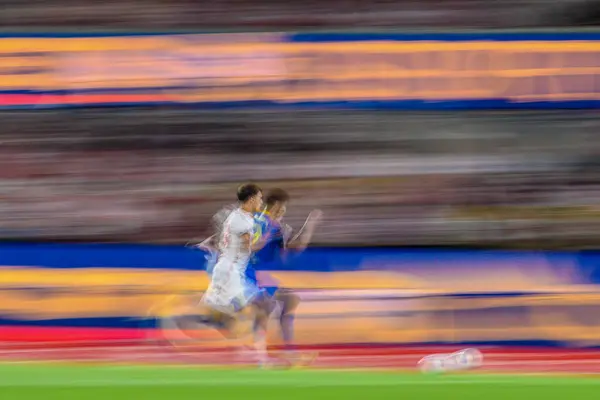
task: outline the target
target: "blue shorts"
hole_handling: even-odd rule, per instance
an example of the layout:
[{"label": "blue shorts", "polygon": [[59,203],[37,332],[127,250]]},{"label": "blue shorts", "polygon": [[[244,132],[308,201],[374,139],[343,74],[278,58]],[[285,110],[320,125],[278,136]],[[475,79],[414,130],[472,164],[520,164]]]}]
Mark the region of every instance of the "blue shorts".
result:
[{"label": "blue shorts", "polygon": [[255,268],[250,264],[246,269],[246,279],[252,283],[256,286],[260,288],[261,292],[271,297],[273,297],[279,289],[279,287],[273,285],[265,286],[261,286],[258,281]]}]

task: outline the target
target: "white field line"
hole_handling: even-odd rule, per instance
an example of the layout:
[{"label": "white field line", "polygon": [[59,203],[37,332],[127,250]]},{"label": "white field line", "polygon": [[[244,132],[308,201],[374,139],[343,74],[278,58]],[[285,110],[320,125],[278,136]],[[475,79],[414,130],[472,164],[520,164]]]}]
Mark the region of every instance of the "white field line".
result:
[{"label": "white field line", "polygon": [[[48,358],[41,357],[38,361],[47,362],[54,360],[58,362],[74,363],[83,362],[101,363],[120,362],[138,362],[161,363],[167,361],[175,365],[190,364],[183,361],[192,361],[196,364],[202,364],[203,360],[207,364],[218,365],[219,353],[214,351],[207,353],[193,352],[177,354],[170,353],[160,348],[152,346],[140,346],[136,350],[162,350],[139,354],[135,353],[136,348],[130,348],[80,349],[64,349],[20,350],[0,351],[0,359],[10,362],[11,358],[16,361],[21,357],[33,362],[36,360],[36,355],[43,355]],[[484,355],[484,369],[505,368],[511,370],[532,369],[537,371],[550,370],[562,367],[566,369],[568,374],[568,369],[582,369],[600,367],[600,359],[567,359],[575,354],[567,352],[558,353],[498,354]],[[348,369],[365,364],[364,369],[369,369],[366,365],[373,365],[373,369],[382,368],[404,369],[413,367],[421,356],[417,354],[365,355],[327,356],[325,351],[324,357],[316,362],[316,366],[325,367],[329,365],[341,365],[348,364]],[[576,352],[577,356],[600,356],[599,352]],[[69,359],[67,355],[77,355],[78,352],[84,352],[77,357]],[[172,384],[184,385],[189,384],[178,380]],[[221,354],[233,355],[230,350]],[[566,357],[564,359],[551,358],[558,356]],[[55,359],[47,356],[57,355]],[[86,383],[84,384],[92,387],[92,383]],[[519,358],[511,361],[510,358]],[[540,360],[543,357],[549,358]]]},{"label": "white field line", "polygon": [[[115,356],[119,358],[137,358],[172,357],[178,354],[200,358],[217,358],[223,355],[234,355],[234,351],[217,352],[213,351],[205,353],[197,350],[191,351],[179,350],[172,352],[155,347],[146,346],[131,349],[113,348],[75,349],[76,348],[62,349],[9,350],[0,351],[0,357],[24,355],[34,356],[38,354],[55,354],[63,357],[67,355],[85,353],[91,358],[97,357],[108,358]],[[485,360],[491,362],[497,359],[515,359],[515,362],[536,364],[549,363],[564,363],[571,364],[600,362],[600,352],[578,353],[571,353],[565,352],[552,354],[545,353],[513,354],[504,354],[498,353],[484,354]],[[322,359],[328,362],[358,360],[374,360],[378,359],[393,360],[415,360],[432,353],[414,354],[376,354],[370,355],[357,351],[357,356],[352,354],[331,356],[324,352],[319,352]],[[572,360],[573,356],[582,357]],[[542,358],[543,360],[532,360],[528,358],[537,359]],[[597,357],[591,359],[585,357]]]},{"label": "white field line", "polygon": [[[552,362],[548,363],[534,362],[488,362],[483,365],[483,370],[493,370],[497,368],[501,368],[512,371],[527,369],[540,372],[545,371],[557,371],[557,368],[565,368],[565,373],[574,373],[568,369],[583,369],[585,370],[578,373],[600,374],[600,361],[594,362]],[[148,360],[147,357],[139,356],[135,357],[114,357],[103,359],[76,358],[67,360],[43,360],[35,359],[10,361],[10,359],[4,359],[3,361],[16,364],[33,363],[50,363],[54,362],[58,364],[79,363],[83,363],[100,364],[120,362],[131,363],[157,363],[168,362],[174,366],[188,365],[190,363],[182,359],[174,359],[171,357],[167,357]],[[416,369],[416,363],[411,363],[399,364],[391,360],[388,362],[383,362],[379,364],[375,364],[371,367],[366,365],[361,367],[359,362],[358,364],[349,363],[348,368],[341,368],[340,370],[356,369],[357,368],[366,370],[389,369]],[[316,369],[325,368],[329,365],[339,366],[340,362],[326,362],[315,364]],[[221,363],[211,360],[205,363],[207,365],[220,365]],[[186,360],[192,361],[196,364],[202,364],[202,360]],[[597,367],[597,371],[590,370],[586,371],[584,368]],[[235,366],[235,363],[227,363],[227,365]]]},{"label": "white field line", "polygon": [[[81,347],[51,348],[13,349],[0,347],[0,354],[13,354],[58,353],[63,354],[84,352],[90,354],[113,352],[129,354],[133,354],[140,351],[147,355],[152,355],[164,353],[168,353],[169,348],[156,346],[145,345],[143,346],[119,347],[110,346],[102,347]],[[355,351],[356,355],[352,355],[353,350],[340,350],[328,349],[317,352],[321,355],[330,358],[360,358],[364,357],[375,358],[379,357],[394,358],[412,358],[425,356],[430,354],[448,352],[448,348],[442,349],[431,348],[421,353],[416,352],[412,347],[408,354],[403,354],[396,349],[393,350],[392,354],[382,354],[378,350],[376,354],[368,355],[368,349],[358,349]],[[579,357],[583,358],[596,357],[600,360],[600,351],[552,352],[530,352],[520,353],[516,352],[504,353],[500,351],[483,351],[485,358],[513,358],[517,359],[538,358],[545,358],[553,360],[557,358],[568,358]],[[213,350],[209,349],[206,353],[202,353],[200,349],[195,349],[188,352],[182,349],[177,349],[173,351],[199,355],[214,356],[234,353],[233,349]],[[328,356],[327,353],[338,353],[343,351],[345,355]]]},{"label": "white field line", "polygon": [[154,386],[234,386],[241,387],[254,386],[261,387],[265,386],[278,387],[340,387],[409,386],[420,386],[487,385],[494,384],[498,385],[539,387],[544,386],[600,386],[600,379],[585,379],[537,378],[533,380],[529,380],[522,377],[500,376],[475,376],[467,378],[457,379],[446,377],[442,379],[435,379],[413,378],[405,376],[399,376],[395,379],[383,379],[373,376],[368,379],[356,379],[356,375],[345,378],[340,376],[317,380],[292,378],[279,375],[273,379],[236,377],[235,374],[230,378],[203,377],[179,379],[174,378],[164,379],[149,378],[135,379],[128,378],[88,379],[79,380],[66,377],[53,377],[52,379],[20,380],[0,381],[0,387],[109,387]]}]

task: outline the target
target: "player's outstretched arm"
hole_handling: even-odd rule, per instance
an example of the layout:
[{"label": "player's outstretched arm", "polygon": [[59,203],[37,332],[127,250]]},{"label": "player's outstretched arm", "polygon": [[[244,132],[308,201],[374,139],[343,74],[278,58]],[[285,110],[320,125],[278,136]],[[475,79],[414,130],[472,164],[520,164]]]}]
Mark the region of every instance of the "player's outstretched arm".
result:
[{"label": "player's outstretched arm", "polygon": [[212,235],[201,242],[194,245],[193,247],[195,247],[202,250],[210,251],[214,251],[215,249],[216,235]]},{"label": "player's outstretched arm", "polygon": [[308,216],[306,221],[303,226],[297,234],[288,242],[286,248],[297,251],[303,251],[310,243],[315,230],[320,221],[322,217],[322,212],[319,210],[313,210]]}]

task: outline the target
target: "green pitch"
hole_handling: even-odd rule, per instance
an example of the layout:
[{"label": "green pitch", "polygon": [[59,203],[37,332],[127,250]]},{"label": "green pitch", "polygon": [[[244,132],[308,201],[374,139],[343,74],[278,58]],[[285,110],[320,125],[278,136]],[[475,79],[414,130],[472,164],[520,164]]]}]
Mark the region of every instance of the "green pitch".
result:
[{"label": "green pitch", "polygon": [[446,400],[450,399],[503,400],[542,400],[593,399],[600,393],[600,379],[587,378],[541,377],[510,375],[466,374],[462,375],[432,376],[386,372],[369,372],[318,370],[265,371],[259,370],[224,370],[200,368],[168,367],[63,365],[14,364],[0,366],[0,399],[13,400],[125,400],[248,399],[275,400],[393,399]]}]

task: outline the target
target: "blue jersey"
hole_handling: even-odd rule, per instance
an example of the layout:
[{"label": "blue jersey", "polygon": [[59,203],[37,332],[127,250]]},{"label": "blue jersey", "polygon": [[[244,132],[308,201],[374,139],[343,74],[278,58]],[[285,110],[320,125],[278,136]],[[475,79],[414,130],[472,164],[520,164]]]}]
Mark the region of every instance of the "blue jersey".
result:
[{"label": "blue jersey", "polygon": [[[285,242],[283,232],[279,223],[271,219],[270,216],[264,213],[256,213],[254,216],[254,235],[253,242],[257,242],[263,237],[269,235],[269,239],[259,251],[255,252],[246,270],[246,278],[259,285],[256,274],[256,270],[263,269],[266,265],[277,262],[281,260],[282,251],[285,246]],[[278,289],[276,283],[270,282],[262,288],[272,296]]]},{"label": "blue jersey", "polygon": [[264,247],[255,253],[252,262],[256,266],[263,265],[279,261],[284,245],[284,237],[283,232],[279,223],[271,219],[269,215],[262,213],[256,213],[254,216],[254,229],[255,235],[254,242],[257,242],[261,237],[270,236]]}]

